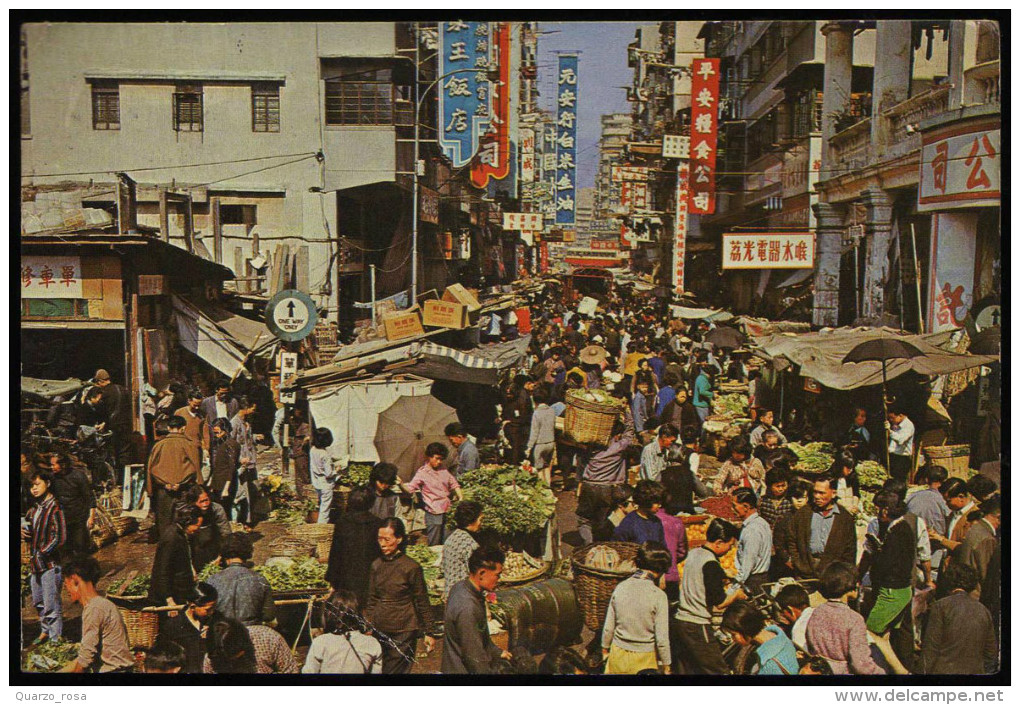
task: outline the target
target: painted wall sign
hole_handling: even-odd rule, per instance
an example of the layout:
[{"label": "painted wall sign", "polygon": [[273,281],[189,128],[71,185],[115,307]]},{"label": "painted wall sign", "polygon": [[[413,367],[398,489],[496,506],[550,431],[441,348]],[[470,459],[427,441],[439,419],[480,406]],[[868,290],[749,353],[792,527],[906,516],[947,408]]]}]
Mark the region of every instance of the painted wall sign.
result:
[{"label": "painted wall sign", "polygon": [[795,269],[810,268],[814,266],[815,246],[813,233],[724,233],[722,237],[722,269]]},{"label": "painted wall sign", "polygon": [[926,211],[1000,205],[1001,134],[997,121],[993,123],[986,122],[964,126],[956,125],[922,135],[922,147],[918,194],[918,211]]},{"label": "painted wall sign", "polygon": [[83,299],[81,261],[80,257],[56,256],[31,256],[21,256],[20,265],[21,298],[64,299]]}]

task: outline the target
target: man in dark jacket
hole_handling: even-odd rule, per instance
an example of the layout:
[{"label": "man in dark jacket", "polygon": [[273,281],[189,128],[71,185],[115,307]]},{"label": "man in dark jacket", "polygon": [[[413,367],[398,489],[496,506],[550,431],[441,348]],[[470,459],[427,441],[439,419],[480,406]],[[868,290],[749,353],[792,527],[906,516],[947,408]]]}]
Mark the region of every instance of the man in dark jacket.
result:
[{"label": "man in dark jacket", "polygon": [[244,533],[235,533],[225,538],[221,546],[221,562],[223,570],[210,577],[208,582],[216,591],[218,595],[217,612],[226,617],[237,620],[248,626],[273,622],[276,611],[272,590],[266,578],[254,572],[245,564],[251,559],[253,550],[251,539]]},{"label": "man in dark jacket", "polygon": [[835,500],[838,481],[834,478],[822,478],[814,482],[812,493],[812,504],[804,507],[793,514],[786,540],[786,554],[790,556],[790,567],[798,579],[818,578],[827,566],[836,561],[854,564],[856,560],[856,529],[854,520],[848,512],[841,510]]},{"label": "man in dark jacket", "polygon": [[972,567],[959,562],[953,562],[940,577],[940,582],[946,581],[951,592],[949,596],[935,602],[928,614],[920,659],[920,671],[927,674],[990,674],[998,671],[998,652],[992,619],[987,608],[972,595],[978,585],[978,576]]},{"label": "man in dark jacket", "polygon": [[95,518],[96,503],[89,479],[82,471],[71,467],[70,458],[63,454],[52,454],[50,468],[53,474],[53,481],[50,489],[63,513],[67,535],[65,551],[70,554],[85,554],[91,552],[91,541],[89,530]]},{"label": "man in dark jacket", "polygon": [[168,604],[185,605],[192,596],[196,583],[192,563],[189,537],[197,532],[202,525],[201,511],[194,505],[180,504],[174,509],[173,522],[164,531],[156,548],[148,597],[156,604]]},{"label": "man in dark jacket", "polygon": [[112,442],[115,453],[117,470],[132,461],[130,450],[130,437],[132,429],[131,407],[129,395],[126,389],[120,385],[112,383],[109,373],[103,369],[98,369],[94,376],[95,387],[99,388],[102,392],[102,399],[100,404],[101,414],[106,420],[106,430],[112,432]]},{"label": "man in dark jacket", "polygon": [[173,502],[180,498],[183,490],[197,479],[200,468],[200,462],[195,447],[183,434],[186,423],[182,417],[174,416],[167,423],[169,432],[167,436],[156,443],[151,450],[148,462],[148,470],[146,490],[152,502],[152,509],[155,515],[154,529],[157,540],[161,537],[163,530],[170,524]]},{"label": "man in dark jacket", "polygon": [[493,672],[495,659],[500,658],[510,659],[511,655],[492,644],[488,629],[485,606],[485,593],[495,589],[501,575],[505,556],[497,547],[480,547],[473,552],[469,559],[470,576],[456,584],[451,590],[445,611],[444,645],[441,672],[445,674],[488,674]]},{"label": "man in dark jacket", "polygon": [[335,525],[327,566],[326,579],[335,590],[349,590],[356,595],[360,604],[367,604],[369,575],[372,562],[380,556],[377,535],[383,520],[371,512],[376,497],[370,488],[363,487],[353,490],[348,497],[346,511]]}]

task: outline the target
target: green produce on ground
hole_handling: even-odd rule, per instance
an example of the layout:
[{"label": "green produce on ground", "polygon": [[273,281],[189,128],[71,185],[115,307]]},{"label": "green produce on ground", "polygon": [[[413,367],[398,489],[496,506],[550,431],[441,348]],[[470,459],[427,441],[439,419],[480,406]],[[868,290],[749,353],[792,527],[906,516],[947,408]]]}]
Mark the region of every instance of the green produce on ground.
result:
[{"label": "green produce on ground", "polygon": [[747,416],[749,408],[749,399],[748,395],[735,393],[716,396],[712,401],[712,409],[717,414],[734,418],[743,417]]},{"label": "green produce on ground", "polygon": [[881,486],[889,477],[884,467],[878,462],[869,460],[859,463],[857,467],[858,476],[862,485],[867,486]]},{"label": "green produce on ground", "polygon": [[197,579],[198,582],[202,582],[207,580],[214,575],[222,571],[222,567],[218,561],[213,561],[206,564],[198,574]]},{"label": "green produce on ground", "polygon": [[338,484],[350,487],[356,487],[363,486],[368,484],[372,465],[353,463],[338,472]]},{"label": "green produce on ground", "polygon": [[443,604],[443,595],[442,586],[440,581],[443,576],[441,566],[438,562],[437,554],[430,547],[418,544],[408,546],[405,552],[407,556],[416,561],[422,567],[431,605]]},{"label": "green produce on ground", "polygon": [[610,406],[619,407],[623,405],[622,400],[601,389],[585,389],[581,390],[571,390],[566,393],[568,404],[570,399],[575,398],[585,402],[594,403]]},{"label": "green produce on ground", "polygon": [[279,565],[265,566],[256,566],[253,570],[265,577],[274,591],[306,590],[330,587],[325,578],[328,564],[320,563],[314,558],[307,557],[293,560],[286,569]]},{"label": "green produce on ground", "polygon": [[151,575],[147,574],[141,574],[130,580],[122,591],[118,592],[125,581],[124,577],[116,581],[109,585],[106,591],[107,595],[126,597],[138,597],[148,595],[151,579]]},{"label": "green produce on ground", "polygon": [[77,658],[80,644],[62,640],[48,641],[31,649],[23,658],[23,670],[33,672],[56,672]]},{"label": "green produce on ground", "polygon": [[[512,465],[486,465],[459,477],[464,499],[478,502],[485,508],[482,526],[502,535],[537,532],[542,529],[556,510],[556,498],[550,488],[539,476]],[[456,507],[452,507],[448,515],[452,519]]]},{"label": "green produce on ground", "polygon": [[815,442],[804,444],[792,442],[787,445],[788,449],[795,453],[799,459],[796,469],[813,474],[823,473],[829,470],[834,460],[835,450],[831,443]]}]

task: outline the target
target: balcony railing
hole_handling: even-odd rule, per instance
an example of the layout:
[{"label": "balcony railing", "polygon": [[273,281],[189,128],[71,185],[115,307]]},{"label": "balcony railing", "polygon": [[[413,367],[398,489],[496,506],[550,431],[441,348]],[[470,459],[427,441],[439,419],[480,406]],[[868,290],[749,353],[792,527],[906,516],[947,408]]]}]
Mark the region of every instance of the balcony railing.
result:
[{"label": "balcony railing", "polygon": [[882,116],[887,122],[890,145],[910,144],[910,148],[919,148],[920,144],[917,126],[921,121],[938,115],[948,110],[951,85],[940,85],[932,88],[926,92],[902,102],[885,111]]},{"label": "balcony railing", "polygon": [[1000,62],[997,60],[980,63],[964,72],[964,91],[963,102],[968,105],[998,105],[1000,101]]},{"label": "balcony railing", "polygon": [[832,151],[832,173],[822,175],[826,178],[832,178],[847,172],[862,168],[872,160],[871,139],[871,118],[859,121],[850,127],[835,134],[830,141],[830,147]]}]

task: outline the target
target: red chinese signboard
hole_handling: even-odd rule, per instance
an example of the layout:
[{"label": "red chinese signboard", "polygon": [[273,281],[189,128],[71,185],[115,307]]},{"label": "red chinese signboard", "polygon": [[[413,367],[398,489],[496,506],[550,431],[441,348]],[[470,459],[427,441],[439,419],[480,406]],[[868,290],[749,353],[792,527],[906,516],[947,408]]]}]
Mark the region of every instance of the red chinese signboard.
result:
[{"label": "red chinese signboard", "polygon": [[717,150],[719,78],[720,63],[718,58],[693,59],[691,86],[691,131],[690,156],[689,212],[700,214],[712,214],[715,210],[715,167]]},{"label": "red chinese signboard", "polygon": [[548,243],[542,242],[539,246],[540,268],[540,273],[544,274],[549,271],[549,252]]},{"label": "red chinese signboard", "polygon": [[506,178],[510,171],[510,81],[510,23],[496,24],[492,34],[498,65],[498,80],[492,83],[491,98],[492,102],[490,131],[482,136],[480,148],[471,168],[470,176],[471,184],[479,188],[486,188],[490,179],[502,180]]},{"label": "red chinese signboard", "polygon": [[815,249],[813,233],[763,232],[761,233],[724,233],[722,237],[722,269],[787,269],[810,268],[814,267]]}]

